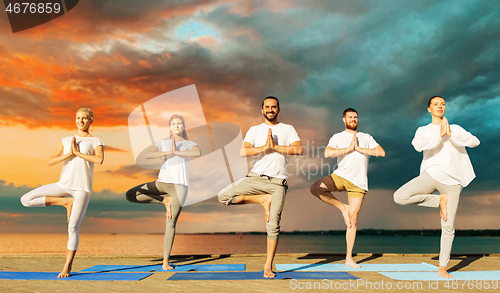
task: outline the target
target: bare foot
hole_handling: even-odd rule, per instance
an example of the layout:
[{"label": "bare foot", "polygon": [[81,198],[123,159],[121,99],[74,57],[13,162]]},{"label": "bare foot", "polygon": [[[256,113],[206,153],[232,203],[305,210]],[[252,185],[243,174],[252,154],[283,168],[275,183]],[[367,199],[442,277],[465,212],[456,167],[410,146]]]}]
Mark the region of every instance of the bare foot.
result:
[{"label": "bare foot", "polygon": [[57,278],[63,278],[68,277],[72,274],[70,274],[71,270],[71,267],[66,268],[66,266],[60,274],[59,274]]},{"label": "bare foot", "polygon": [[355,261],[351,258],[347,258],[346,261],[345,265],[348,266],[350,266],[354,268],[360,268],[361,266],[355,263]]},{"label": "bare foot", "polygon": [[74,197],[70,197],[72,198],[67,198],[67,202],[63,205],[67,210],[67,222],[69,223],[71,217],[72,209],[74,201]]},{"label": "bare foot", "polygon": [[265,268],[264,271],[264,277],[267,278],[274,278],[276,275],[272,270],[271,268]]},{"label": "bare foot", "polygon": [[[264,207],[266,223],[269,222],[270,214],[270,207],[272,202],[272,198],[273,198],[271,194],[268,194],[268,198],[262,203],[263,209]],[[272,271],[271,272],[272,274]]]},{"label": "bare foot", "polygon": [[344,207],[341,211],[344,218],[345,223],[348,228],[351,228],[351,224],[350,223],[348,211],[349,211],[349,207],[348,205],[344,205]]},{"label": "bare foot", "polygon": [[164,258],[162,268],[165,270],[173,270],[174,268],[169,264],[169,260],[167,259],[166,261]]},{"label": "bare foot", "polygon": [[455,276],[453,276],[447,272],[447,271],[446,267],[440,266],[439,265],[438,275],[443,277],[446,278],[452,278]]},{"label": "bare foot", "polygon": [[440,204],[439,202],[440,210],[440,214],[441,218],[445,221],[447,221],[447,209],[448,195],[446,194],[440,194]]},{"label": "bare foot", "polygon": [[165,205],[166,209],[166,215],[167,219],[171,219],[172,218],[171,203],[171,197],[164,197],[163,201],[161,202]]}]

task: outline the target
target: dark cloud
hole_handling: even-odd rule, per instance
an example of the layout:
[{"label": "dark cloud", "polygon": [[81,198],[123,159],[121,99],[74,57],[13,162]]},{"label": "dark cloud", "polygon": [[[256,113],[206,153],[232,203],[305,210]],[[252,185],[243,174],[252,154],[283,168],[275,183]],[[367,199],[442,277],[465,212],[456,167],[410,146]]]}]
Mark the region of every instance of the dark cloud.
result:
[{"label": "dark cloud", "polygon": [[[500,142],[500,81],[500,42],[497,36],[500,29],[500,12],[497,1],[289,1],[293,8],[273,9],[250,0],[237,11],[232,3],[200,1],[147,1],[139,5],[133,1],[95,1],[80,3],[68,16],[15,36],[0,29],[0,97],[0,115],[3,125],[23,124],[32,127],[56,126],[65,128],[72,127],[74,111],[82,104],[95,110],[98,126],[124,126],[131,111],[140,104],[160,94],[196,83],[207,121],[234,121],[245,131],[252,125],[262,122],[260,103],[264,96],[277,95],[281,102],[280,120],[295,126],[303,140],[317,146],[325,144],[332,135],[343,130],[341,112],[348,107],[357,108],[360,118],[359,131],[370,133],[386,150],[386,158],[372,158],[369,171],[370,189],[385,189],[387,195],[418,174],[422,155],[413,149],[411,141],[417,128],[430,122],[426,105],[429,96],[442,95],[447,101],[447,117],[481,139],[479,148],[467,150],[478,176],[462,194],[468,198],[499,189],[498,173],[500,160],[496,147]],[[175,27],[191,19],[208,24],[221,34],[212,47],[198,40],[176,39]],[[101,198],[97,192],[89,213],[98,216],[109,208],[117,218],[120,211],[162,209],[118,201],[123,195],[103,190]],[[14,212],[26,210],[16,201],[26,189],[3,185],[2,194],[8,208]],[[130,165],[106,172],[131,178],[145,174],[155,180],[158,172]],[[221,212],[224,207],[211,200],[185,208],[192,213]],[[306,187],[320,175],[309,178],[290,178],[301,182],[296,187]]]}]

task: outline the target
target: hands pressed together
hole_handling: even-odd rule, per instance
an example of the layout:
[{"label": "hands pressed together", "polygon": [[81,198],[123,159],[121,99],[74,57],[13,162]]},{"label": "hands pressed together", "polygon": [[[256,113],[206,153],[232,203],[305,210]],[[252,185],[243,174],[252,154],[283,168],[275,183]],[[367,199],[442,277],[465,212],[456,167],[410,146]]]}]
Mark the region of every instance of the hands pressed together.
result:
[{"label": "hands pressed together", "polygon": [[445,135],[449,135],[447,136],[451,138],[451,130],[450,126],[446,117],[443,117],[442,121],[441,122],[441,127],[440,136],[443,137]]},{"label": "hands pressed together", "polygon": [[73,155],[78,156],[78,155],[80,152],[79,146],[77,142],[76,141],[76,137],[73,137],[71,143],[71,149],[70,153]]},{"label": "hands pressed together", "polygon": [[267,138],[265,146],[264,144],[265,150],[265,152],[270,152],[274,150],[276,150],[276,145],[272,137],[272,132],[271,128],[269,128]]},{"label": "hands pressed together", "polygon": [[349,151],[359,151],[360,147],[359,146],[358,140],[355,133],[354,135],[353,133],[353,139],[352,137],[351,143],[349,147]]}]

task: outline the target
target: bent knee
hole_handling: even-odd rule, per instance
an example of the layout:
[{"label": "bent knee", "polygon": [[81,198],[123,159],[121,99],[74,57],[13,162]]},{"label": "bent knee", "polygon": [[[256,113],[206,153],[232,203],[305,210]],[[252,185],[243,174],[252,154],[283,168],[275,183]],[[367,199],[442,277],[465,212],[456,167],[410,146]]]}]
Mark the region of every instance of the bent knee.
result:
[{"label": "bent knee", "polygon": [[30,204],[28,203],[30,202],[27,198],[23,196],[23,197],[20,198],[21,204],[26,207],[29,207]]},{"label": "bent knee", "polygon": [[127,200],[130,202],[137,202],[137,191],[136,193],[135,189],[131,189],[127,191],[125,195]]},{"label": "bent knee", "polygon": [[318,191],[318,186],[315,185],[317,184],[312,184],[314,185],[311,185],[310,189],[310,193],[314,195],[314,196],[318,196],[319,192]]},{"label": "bent knee", "polygon": [[231,204],[235,204],[237,202],[236,197],[237,196],[227,190],[223,190],[218,194],[218,198],[219,202],[227,206]]},{"label": "bent knee", "polygon": [[227,197],[224,191],[222,191],[218,193],[218,201],[223,204],[227,205],[227,201],[228,201]]},{"label": "bent knee", "polygon": [[312,194],[317,197],[319,197],[319,196],[323,190],[324,188],[321,187],[319,183],[315,182],[317,183],[315,183],[311,185],[310,190],[311,194]]},{"label": "bent knee", "polygon": [[393,194],[393,199],[396,204],[402,205],[406,205],[407,203],[405,199],[406,198],[403,193],[398,190]]}]

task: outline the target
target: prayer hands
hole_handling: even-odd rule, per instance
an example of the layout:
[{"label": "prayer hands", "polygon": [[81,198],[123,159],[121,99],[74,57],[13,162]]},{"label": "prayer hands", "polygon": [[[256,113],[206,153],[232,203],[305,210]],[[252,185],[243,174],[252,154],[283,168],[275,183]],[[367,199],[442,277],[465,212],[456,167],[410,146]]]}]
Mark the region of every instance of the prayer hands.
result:
[{"label": "prayer hands", "polygon": [[349,148],[350,148],[351,151],[355,151],[356,149],[356,152],[359,148],[359,144],[356,136],[356,134],[353,134],[353,137]]},{"label": "prayer hands", "polygon": [[274,141],[272,137],[272,132],[271,128],[269,128],[266,143],[265,145],[266,149],[264,150],[269,151],[274,150],[275,146]]},{"label": "prayer hands", "polygon": [[73,137],[71,143],[71,153],[75,155],[80,152],[78,143],[76,141],[76,137]]},{"label": "prayer hands", "polygon": [[176,139],[175,135],[171,137],[172,144],[170,150],[171,151],[166,152],[166,155],[173,154],[175,155],[177,150],[176,151],[176,146],[175,141],[176,143]]},{"label": "prayer hands", "polygon": [[441,122],[441,127],[440,136],[443,137],[445,135],[449,135],[447,136],[451,138],[451,130],[450,126],[446,117],[443,117],[442,121]]}]

